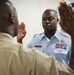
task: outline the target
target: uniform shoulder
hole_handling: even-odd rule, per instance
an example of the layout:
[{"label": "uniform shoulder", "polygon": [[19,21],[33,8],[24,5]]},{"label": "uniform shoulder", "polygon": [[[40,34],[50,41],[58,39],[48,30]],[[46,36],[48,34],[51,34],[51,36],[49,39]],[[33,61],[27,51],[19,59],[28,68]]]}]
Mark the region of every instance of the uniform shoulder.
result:
[{"label": "uniform shoulder", "polygon": [[43,35],[43,33],[37,33],[39,34],[35,34],[34,33],[33,38],[39,37]]}]

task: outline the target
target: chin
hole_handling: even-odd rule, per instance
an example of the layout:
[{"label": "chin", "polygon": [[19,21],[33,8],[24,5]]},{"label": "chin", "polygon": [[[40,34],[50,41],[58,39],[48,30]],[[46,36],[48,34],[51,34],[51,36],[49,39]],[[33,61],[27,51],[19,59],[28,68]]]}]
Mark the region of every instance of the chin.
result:
[{"label": "chin", "polygon": [[47,29],[44,31],[52,32],[56,32],[56,29],[49,29],[51,30]]}]

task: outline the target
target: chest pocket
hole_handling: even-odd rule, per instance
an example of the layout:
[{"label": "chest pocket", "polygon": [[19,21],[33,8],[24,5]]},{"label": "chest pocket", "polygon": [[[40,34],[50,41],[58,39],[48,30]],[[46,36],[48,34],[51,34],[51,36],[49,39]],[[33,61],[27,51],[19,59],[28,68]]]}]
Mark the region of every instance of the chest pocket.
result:
[{"label": "chest pocket", "polygon": [[64,43],[60,42],[56,44],[55,45],[54,53],[65,54],[67,54],[69,51],[69,46],[63,42]]}]

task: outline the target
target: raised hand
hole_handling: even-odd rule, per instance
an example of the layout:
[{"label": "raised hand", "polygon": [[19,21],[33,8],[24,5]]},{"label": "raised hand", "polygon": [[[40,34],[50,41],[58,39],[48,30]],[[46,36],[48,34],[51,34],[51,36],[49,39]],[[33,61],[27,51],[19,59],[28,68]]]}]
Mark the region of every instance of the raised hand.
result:
[{"label": "raised hand", "polygon": [[70,34],[71,35],[72,45],[71,54],[69,62],[69,66],[74,70],[74,12],[71,6],[66,4],[66,2],[61,2],[59,7],[59,11],[58,9],[60,16],[60,24],[63,30]]},{"label": "raised hand", "polygon": [[71,36],[74,35],[74,12],[71,6],[66,4],[66,2],[60,2],[60,5],[58,9],[60,16],[60,24],[63,30],[70,34]]},{"label": "raised hand", "polygon": [[18,33],[17,38],[17,42],[22,43],[22,40],[25,36],[26,34],[25,25],[23,21],[21,24],[20,22]]}]

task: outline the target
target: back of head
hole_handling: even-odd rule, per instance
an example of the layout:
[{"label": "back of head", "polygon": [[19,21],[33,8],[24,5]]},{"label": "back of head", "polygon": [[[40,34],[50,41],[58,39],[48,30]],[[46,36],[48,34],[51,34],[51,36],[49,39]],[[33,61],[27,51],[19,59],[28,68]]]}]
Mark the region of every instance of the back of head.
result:
[{"label": "back of head", "polygon": [[14,37],[15,36],[17,35],[18,31],[18,22],[17,13],[15,8],[13,4],[8,0],[0,0],[0,32],[7,33]]}]

